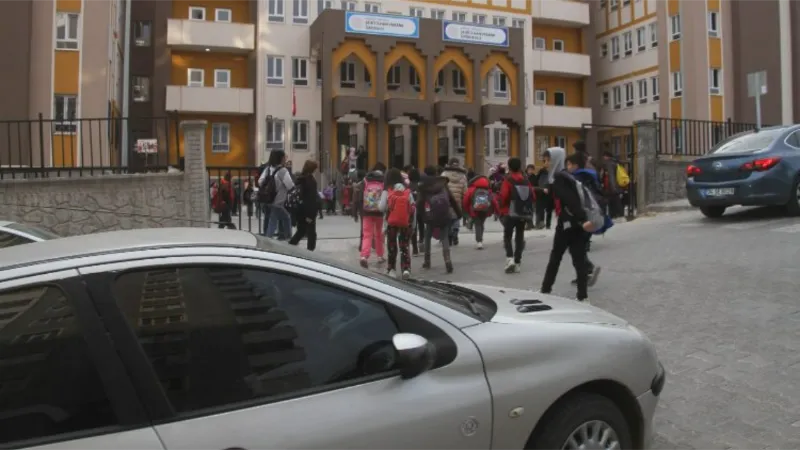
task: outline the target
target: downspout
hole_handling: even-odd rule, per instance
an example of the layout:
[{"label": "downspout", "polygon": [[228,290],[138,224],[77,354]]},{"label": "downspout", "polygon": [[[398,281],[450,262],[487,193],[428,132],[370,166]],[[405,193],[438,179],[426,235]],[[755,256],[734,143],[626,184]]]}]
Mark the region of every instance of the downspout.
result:
[{"label": "downspout", "polygon": [[792,28],[790,0],[778,0],[779,11],[780,61],[781,99],[781,121],[783,125],[790,125],[794,123],[793,113],[794,105],[793,89],[792,50]]},{"label": "downspout", "polygon": [[130,86],[130,59],[131,37],[131,5],[133,0],[125,0],[125,19],[123,63],[123,86],[122,115],[121,119],[122,125],[121,152],[121,163],[122,167],[127,167],[129,162],[129,126]]}]

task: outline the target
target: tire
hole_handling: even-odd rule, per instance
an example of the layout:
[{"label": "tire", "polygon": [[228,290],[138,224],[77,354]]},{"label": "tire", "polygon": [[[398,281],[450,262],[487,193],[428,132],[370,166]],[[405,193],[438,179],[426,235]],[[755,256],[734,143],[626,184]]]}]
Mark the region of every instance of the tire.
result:
[{"label": "tire", "polygon": [[726,209],[726,206],[711,206],[707,207],[701,207],[700,209],[703,215],[707,217],[712,219],[716,219],[722,217]]},{"label": "tire", "polygon": [[800,177],[794,182],[788,203],[784,207],[787,215],[794,217],[800,216]]},{"label": "tire", "polygon": [[[574,446],[567,445],[569,438],[578,433],[584,425],[593,423],[597,426],[606,426],[613,430],[619,444],[617,448],[630,450],[633,446],[629,424],[620,410],[610,399],[600,395],[589,393],[575,393],[559,401],[543,418],[544,422],[537,425],[538,432],[527,442],[526,449],[551,449],[574,448]],[[589,448],[596,448],[597,444],[590,443]]]}]

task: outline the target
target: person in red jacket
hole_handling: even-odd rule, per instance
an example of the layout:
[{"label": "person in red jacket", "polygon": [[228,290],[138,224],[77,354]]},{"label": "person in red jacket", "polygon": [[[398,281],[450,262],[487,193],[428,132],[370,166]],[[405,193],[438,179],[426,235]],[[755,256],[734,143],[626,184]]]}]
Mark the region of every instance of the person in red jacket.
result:
[{"label": "person in red jacket", "polygon": [[475,233],[475,239],[479,250],[483,250],[483,237],[485,226],[485,220],[492,215],[498,210],[496,199],[492,193],[490,180],[485,176],[473,177],[469,182],[467,191],[463,198],[462,205],[463,210],[472,220]]},{"label": "person in red jacket", "polygon": [[[505,273],[516,273],[520,271],[522,253],[525,245],[524,234],[526,223],[533,218],[534,213],[535,191],[522,169],[522,164],[520,158],[510,158],[508,162],[509,175],[505,178],[501,186],[498,201],[499,213],[503,221],[504,233],[504,243],[507,259],[505,269]],[[512,247],[512,238],[514,238],[514,244]]]}]

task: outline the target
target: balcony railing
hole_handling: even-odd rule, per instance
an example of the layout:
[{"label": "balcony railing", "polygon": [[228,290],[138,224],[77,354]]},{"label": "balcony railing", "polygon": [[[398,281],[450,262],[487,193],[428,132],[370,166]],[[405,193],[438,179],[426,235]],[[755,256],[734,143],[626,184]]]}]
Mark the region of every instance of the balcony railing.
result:
[{"label": "balcony railing", "polygon": [[533,126],[540,127],[579,128],[585,123],[592,123],[592,113],[591,108],[545,105],[534,105],[532,108],[532,118]]},{"label": "balcony railing", "polygon": [[167,45],[175,47],[183,47],[189,49],[207,49],[211,51],[253,51],[255,47],[255,25],[246,23],[236,23],[175,19],[168,19]]},{"label": "balcony railing", "polygon": [[534,74],[563,76],[580,77],[586,77],[590,76],[591,72],[590,56],[585,54],[550,51],[534,50],[532,58]]},{"label": "balcony railing", "polygon": [[588,26],[590,22],[590,17],[589,4],[584,2],[565,0],[548,0],[533,2],[532,18],[536,22],[579,27]]},{"label": "balcony railing", "polygon": [[203,113],[246,114],[254,114],[254,96],[253,89],[247,88],[226,88],[204,87],[174,86],[167,86],[166,101],[166,109],[172,111]]}]

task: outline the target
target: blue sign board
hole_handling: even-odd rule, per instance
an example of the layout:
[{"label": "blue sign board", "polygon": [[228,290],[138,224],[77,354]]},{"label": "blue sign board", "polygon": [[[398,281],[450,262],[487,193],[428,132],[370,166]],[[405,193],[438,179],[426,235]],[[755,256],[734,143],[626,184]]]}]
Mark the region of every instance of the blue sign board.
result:
[{"label": "blue sign board", "polygon": [[419,18],[415,17],[383,14],[367,13],[348,11],[345,16],[345,29],[346,33],[364,34],[382,36],[406,38],[411,38],[415,39],[419,38]]},{"label": "blue sign board", "polygon": [[462,43],[505,47],[509,47],[509,33],[508,28],[451,21],[445,21],[442,21],[442,40],[446,42]]}]

